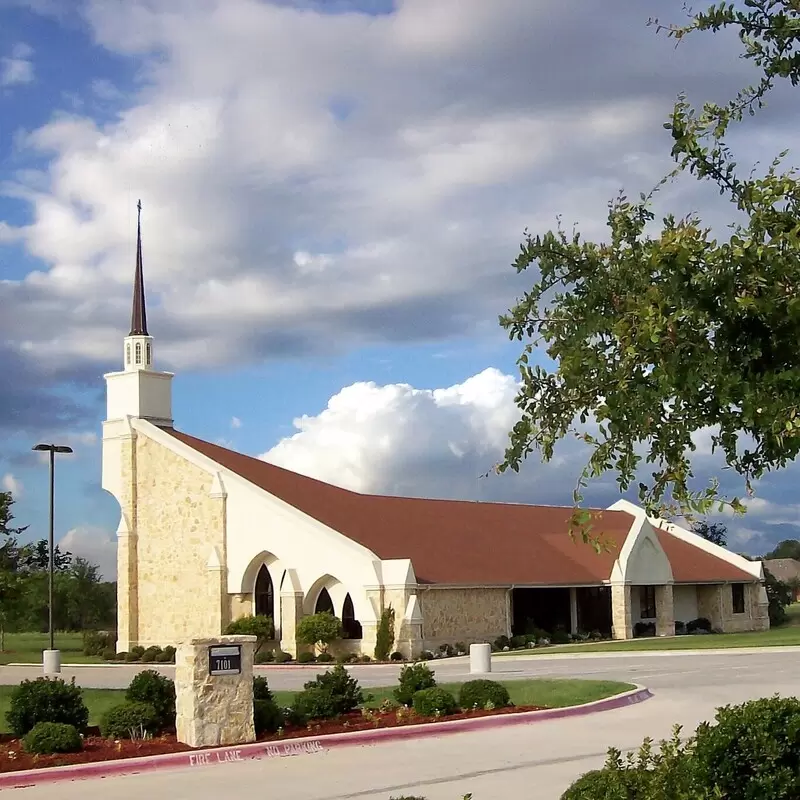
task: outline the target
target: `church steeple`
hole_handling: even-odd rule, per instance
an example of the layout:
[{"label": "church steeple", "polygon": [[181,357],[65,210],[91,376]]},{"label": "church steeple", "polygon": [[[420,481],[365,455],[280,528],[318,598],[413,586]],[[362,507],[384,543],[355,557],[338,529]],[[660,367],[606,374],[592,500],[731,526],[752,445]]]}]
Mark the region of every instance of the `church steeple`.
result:
[{"label": "church steeple", "polygon": [[130,336],[148,336],[142,260],[141,221],[141,215],[142,205],[140,199],[137,204],[138,217],[137,222],[137,246],[132,308]]},{"label": "church steeple", "polygon": [[140,199],[137,204],[137,236],[136,257],[130,331],[124,342],[124,371],[151,370],[153,365],[153,343],[147,328],[146,310],[142,256],[141,225],[141,215],[142,205]]}]

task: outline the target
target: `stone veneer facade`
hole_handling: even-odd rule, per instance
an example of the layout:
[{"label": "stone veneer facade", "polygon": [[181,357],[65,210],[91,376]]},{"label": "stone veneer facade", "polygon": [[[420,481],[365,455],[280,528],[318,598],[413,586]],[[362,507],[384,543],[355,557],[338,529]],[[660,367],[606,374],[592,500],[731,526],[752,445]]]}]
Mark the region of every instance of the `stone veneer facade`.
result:
[{"label": "stone veneer facade", "polygon": [[458,641],[467,644],[494,641],[498,636],[510,634],[510,611],[509,600],[510,588],[426,588],[419,592],[420,606],[422,614],[422,640],[425,649],[434,650],[441,644],[453,644]]},{"label": "stone veneer facade", "polygon": [[137,435],[131,441],[123,443],[123,491],[130,495],[129,529],[126,536],[120,538],[118,557],[119,629],[118,650],[128,650],[135,645],[174,645],[183,640],[200,636],[218,636],[230,618],[230,601],[224,590],[224,575],[209,557],[216,551],[224,559],[225,537],[225,498],[211,496],[212,476],[146,436]]}]

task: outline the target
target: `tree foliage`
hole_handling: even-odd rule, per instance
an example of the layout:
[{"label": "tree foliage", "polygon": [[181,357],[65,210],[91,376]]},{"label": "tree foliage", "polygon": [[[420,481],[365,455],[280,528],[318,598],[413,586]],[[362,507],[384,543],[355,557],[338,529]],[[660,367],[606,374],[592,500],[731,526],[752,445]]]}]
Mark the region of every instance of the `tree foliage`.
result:
[{"label": "tree foliage", "polygon": [[764,556],[765,559],[778,559],[787,558],[800,560],[800,541],[793,539],[781,541],[774,550]]},{"label": "tree foliage", "polygon": [[[509,446],[498,470],[515,469],[535,450],[548,462],[559,439],[575,434],[591,447],[591,456],[574,492],[577,506],[587,480],[613,470],[622,492],[637,484],[639,499],[651,513],[704,514],[727,503],[737,511],[745,510],[739,498],[721,499],[717,481],[697,491],[691,464],[695,433],[709,429],[714,449],[722,452],[727,466],[742,476],[747,490],[764,472],[785,466],[800,452],[800,184],[793,169],[783,170],[783,152],[761,173],[742,174],[725,139],[731,126],[759,109],[778,78],[800,81],[800,2],[796,0],[746,0],[743,5],[719,4],[693,16],[687,26],[657,27],[678,41],[696,31],[738,30],[744,56],[759,69],[760,80],[724,105],[708,103],[698,112],[681,95],[668,122],[675,168],[654,190],[634,201],[622,194],[609,204],[607,241],[595,242],[563,229],[526,236],[515,264],[518,273],[535,266],[539,274],[533,286],[500,321],[512,339],[526,343],[519,361],[522,381],[517,401],[522,416],[511,432]],[[732,222],[728,236],[714,235],[696,214],[663,217],[659,232],[652,206],[655,192],[682,173],[714,184],[731,205]],[[534,352],[541,344],[556,366],[552,371],[534,363]],[[640,478],[644,464],[653,469],[648,480]]]},{"label": "tree foliage", "polygon": [[727,527],[720,523],[710,523],[704,520],[697,520],[692,526],[692,531],[706,540],[721,547],[725,547],[727,543]]}]

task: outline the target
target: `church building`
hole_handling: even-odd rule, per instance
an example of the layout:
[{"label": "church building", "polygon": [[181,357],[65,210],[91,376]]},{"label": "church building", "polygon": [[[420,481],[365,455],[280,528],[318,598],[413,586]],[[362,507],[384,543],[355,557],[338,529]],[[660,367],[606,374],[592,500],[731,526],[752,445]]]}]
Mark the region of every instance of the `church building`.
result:
[{"label": "church building", "polygon": [[276,629],[275,647],[297,654],[296,626],[303,616],[327,609],[341,618],[346,636],[340,647],[372,656],[382,611],[390,606],[395,612],[395,649],[409,657],[446,643],[492,641],[499,636],[530,632],[529,627],[578,633],[596,631],[620,640],[633,637],[636,622],[653,623],[657,635],[674,635],[676,623],[705,617],[720,631],[751,631],[769,628],[763,568],[680,527],[647,516],[641,508],[623,500],[597,513],[592,531],[611,546],[600,553],[568,535],[571,508],[365,495],[322,482],[194,437],[174,425],[171,398],[172,373],[156,370],[154,343],[147,326],[140,222],[138,227],[131,327],[122,344],[122,370],[107,374],[107,417],[103,425],[102,486],[116,498],[121,510],[118,532],[118,651],[129,651],[133,646],[174,645],[189,638],[219,635],[231,620],[252,613],[271,615]]}]

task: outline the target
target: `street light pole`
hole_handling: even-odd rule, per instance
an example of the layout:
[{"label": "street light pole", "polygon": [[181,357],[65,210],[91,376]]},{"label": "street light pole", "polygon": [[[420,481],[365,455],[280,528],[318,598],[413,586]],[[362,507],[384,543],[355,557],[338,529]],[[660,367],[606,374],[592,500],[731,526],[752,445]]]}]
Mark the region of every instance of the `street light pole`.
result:
[{"label": "street light pole", "polygon": [[71,447],[52,444],[38,444],[33,447],[34,451],[49,452],[49,524],[48,547],[48,620],[49,648],[44,658],[44,664],[45,672],[60,672],[60,657],[55,649],[54,634],[54,566],[55,562],[54,553],[54,479],[55,457],[56,453],[68,454],[73,452]]}]

